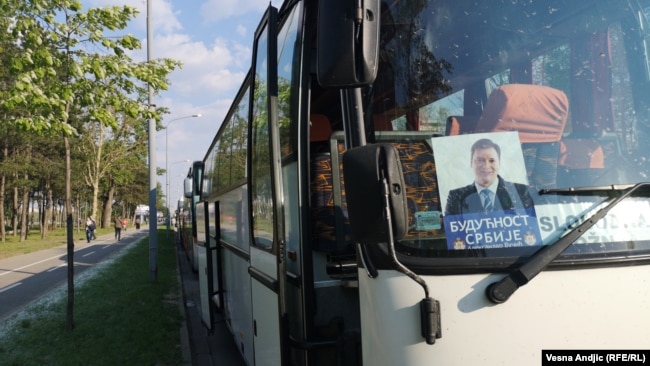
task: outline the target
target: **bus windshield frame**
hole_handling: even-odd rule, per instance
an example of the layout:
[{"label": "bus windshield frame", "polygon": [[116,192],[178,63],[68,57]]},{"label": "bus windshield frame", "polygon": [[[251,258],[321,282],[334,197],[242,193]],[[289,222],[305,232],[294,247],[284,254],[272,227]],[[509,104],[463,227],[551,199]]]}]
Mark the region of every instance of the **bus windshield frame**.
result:
[{"label": "bus windshield frame", "polygon": [[[400,260],[422,273],[504,271],[521,264],[540,249],[557,241],[601,207],[607,197],[594,191],[578,194],[539,194],[544,191],[598,186],[629,185],[646,182],[650,173],[650,154],[641,142],[650,134],[650,108],[642,95],[650,93],[650,3],[606,1],[591,3],[556,0],[470,5],[466,2],[382,2],[378,79],[364,91],[366,133],[369,142],[390,142],[400,145],[409,196],[409,233],[395,244]],[[650,259],[650,209],[647,197],[627,197],[551,263],[551,268],[644,262]],[[471,187],[474,154],[470,145],[480,139],[495,140],[501,169],[496,182],[514,180],[509,190],[519,190],[519,197],[504,203],[495,187],[496,201],[504,212],[497,214],[450,210],[456,189]],[[345,144],[342,135],[333,134],[332,146]],[[542,165],[552,161],[552,174]],[[460,206],[472,207],[471,200],[464,200]]]}]

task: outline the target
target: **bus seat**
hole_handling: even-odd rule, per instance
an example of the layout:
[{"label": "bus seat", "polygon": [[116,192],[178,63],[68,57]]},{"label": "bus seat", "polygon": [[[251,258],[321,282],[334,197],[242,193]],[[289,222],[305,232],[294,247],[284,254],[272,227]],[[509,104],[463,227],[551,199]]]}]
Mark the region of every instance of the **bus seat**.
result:
[{"label": "bus seat", "polygon": [[321,142],[328,141],[330,136],[333,131],[329,120],[326,115],[318,114],[312,114],[310,117],[310,142]]},{"label": "bus seat", "polygon": [[407,199],[409,226],[405,239],[411,239],[433,237],[441,233],[441,229],[431,229],[429,230],[417,229],[416,220],[416,212],[441,212],[440,206],[436,170],[434,159],[430,146],[423,140],[414,140],[406,142],[397,141],[393,143],[398,152],[404,175],[405,193]]},{"label": "bus seat", "polygon": [[569,107],[567,98],[564,92],[545,86],[526,84],[508,84],[496,88],[490,95],[477,125],[475,132],[485,132],[518,131],[521,143],[535,143],[556,142],[560,141],[567,120]]},{"label": "bus seat", "polygon": [[389,131],[393,130],[393,128],[391,120],[387,118],[385,114],[381,114],[379,115],[374,115],[373,117],[374,129],[376,131]]},{"label": "bus seat", "polygon": [[547,86],[524,84],[507,84],[497,88],[490,94],[484,110],[477,124],[476,132],[486,132],[517,131],[522,147],[529,183],[537,189],[556,187],[560,143],[568,115],[569,107],[567,98],[564,92]]},{"label": "bus seat", "polygon": [[446,126],[445,135],[448,136],[464,134],[470,132],[474,130],[479,117],[475,116],[449,116],[446,121]]},{"label": "bus seat", "polygon": [[559,159],[558,164],[560,168],[558,180],[558,185],[562,187],[568,187],[590,185],[596,185],[599,176],[603,174],[605,166],[605,160],[603,148],[598,140],[594,138],[566,138],[561,141]]},{"label": "bus seat", "polygon": [[[340,254],[347,252],[351,244],[349,222],[346,218],[345,209],[345,203],[342,185],[342,172],[338,166],[339,152],[331,152],[330,149],[332,136],[331,127],[326,117],[321,115],[315,118],[312,114],[312,132],[316,132],[309,137],[313,145],[322,143],[326,150],[319,150],[312,148],[310,167],[310,192],[311,234],[312,249],[317,251]],[[326,135],[325,141],[319,140]],[[320,131],[314,131],[317,127]],[[336,157],[333,161],[332,156]]]},{"label": "bus seat", "polygon": [[318,250],[332,244],[336,239],[335,232],[335,228],[332,180],[332,170],[330,153],[320,153],[314,154],[311,158],[310,196],[312,225],[312,249]]},{"label": "bus seat", "polygon": [[604,155],[603,150],[599,142],[595,139],[569,138],[561,140],[559,161],[559,165],[570,169],[593,168],[604,168]]}]

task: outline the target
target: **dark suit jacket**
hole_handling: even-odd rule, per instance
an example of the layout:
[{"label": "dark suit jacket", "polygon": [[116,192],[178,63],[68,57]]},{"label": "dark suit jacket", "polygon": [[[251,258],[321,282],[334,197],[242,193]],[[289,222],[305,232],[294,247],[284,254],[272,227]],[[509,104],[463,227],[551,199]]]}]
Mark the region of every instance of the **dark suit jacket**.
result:
[{"label": "dark suit jacket", "polygon": [[[502,177],[499,176],[495,204],[495,209],[507,210],[516,209],[530,208],[534,206],[534,202],[527,185],[505,181]],[[445,210],[445,215],[455,215],[467,213],[474,213],[483,212],[483,207],[481,199],[474,183],[460,188],[458,188],[450,191],[448,197]]]}]

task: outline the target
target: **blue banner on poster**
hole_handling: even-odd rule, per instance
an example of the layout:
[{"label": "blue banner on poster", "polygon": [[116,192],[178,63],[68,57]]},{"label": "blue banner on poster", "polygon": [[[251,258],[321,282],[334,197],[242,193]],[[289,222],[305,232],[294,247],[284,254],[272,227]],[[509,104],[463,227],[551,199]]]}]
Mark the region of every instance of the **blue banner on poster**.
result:
[{"label": "blue banner on poster", "polygon": [[506,248],[541,245],[542,241],[534,207],[525,209],[507,210],[484,213],[469,213],[445,216],[444,220],[448,249],[456,250],[471,249]]}]

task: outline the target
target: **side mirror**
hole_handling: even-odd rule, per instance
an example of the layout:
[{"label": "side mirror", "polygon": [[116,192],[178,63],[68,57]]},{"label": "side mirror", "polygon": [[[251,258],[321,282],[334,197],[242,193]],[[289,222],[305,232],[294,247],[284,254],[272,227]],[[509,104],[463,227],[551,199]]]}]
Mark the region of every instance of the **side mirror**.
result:
[{"label": "side mirror", "polygon": [[343,156],[344,183],[348,208],[348,213],[354,239],[360,243],[386,243],[390,240],[386,215],[386,205],[390,206],[393,240],[400,240],[406,235],[408,228],[408,213],[405,192],[404,178],[398,152],[392,144],[380,143],[349,149]]},{"label": "side mirror", "polygon": [[193,196],[193,181],[191,177],[186,177],[184,180],[184,196],[187,198],[192,198]]},{"label": "side mirror", "polygon": [[378,68],[378,53],[380,22],[380,0],[361,0],[357,1],[345,0],[322,0],[319,2],[318,17],[317,54],[317,76],[320,85],[324,87],[354,87],[372,83],[376,77]]}]

